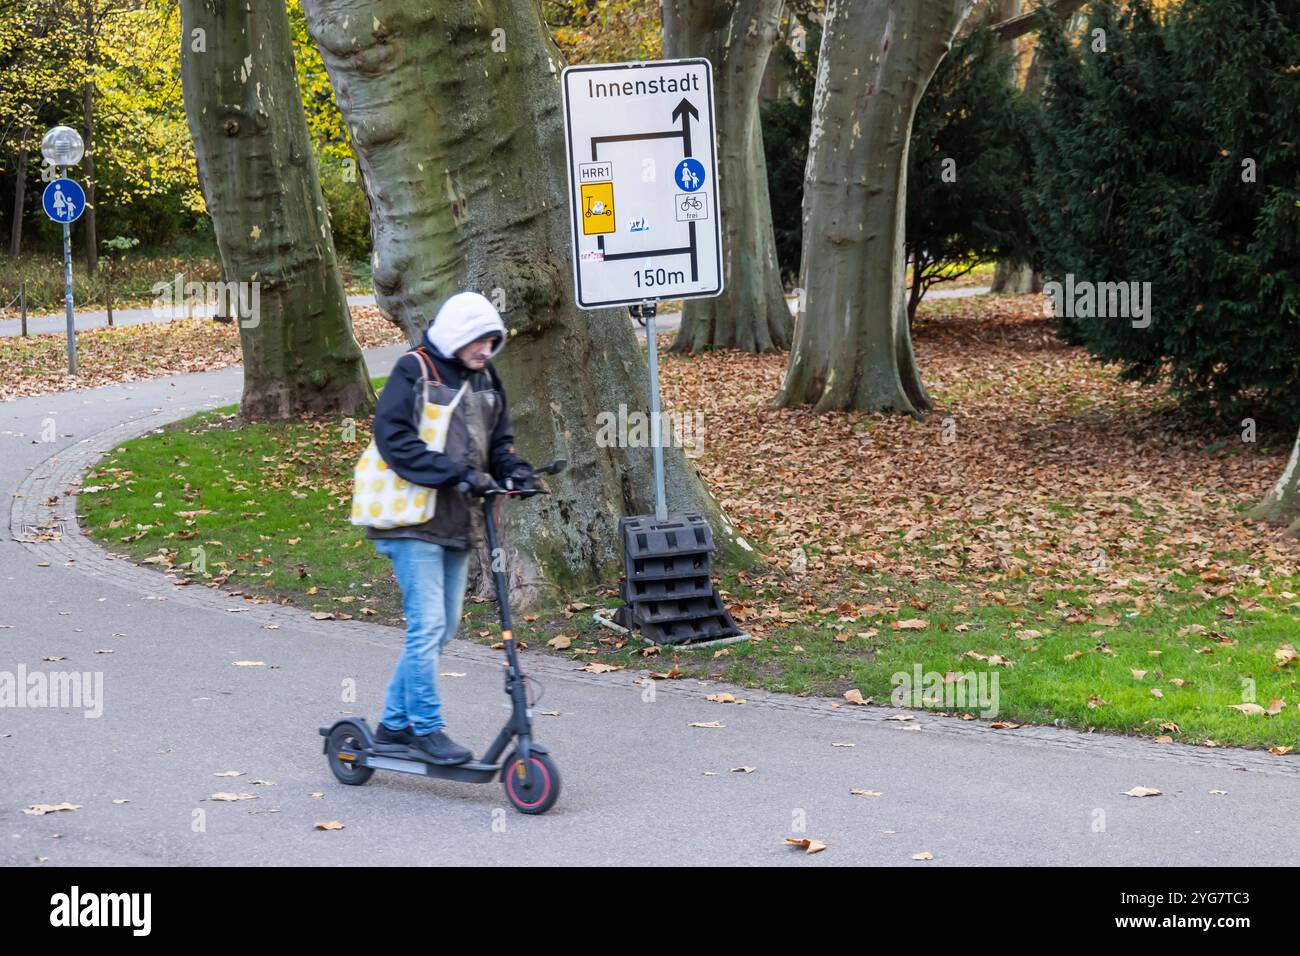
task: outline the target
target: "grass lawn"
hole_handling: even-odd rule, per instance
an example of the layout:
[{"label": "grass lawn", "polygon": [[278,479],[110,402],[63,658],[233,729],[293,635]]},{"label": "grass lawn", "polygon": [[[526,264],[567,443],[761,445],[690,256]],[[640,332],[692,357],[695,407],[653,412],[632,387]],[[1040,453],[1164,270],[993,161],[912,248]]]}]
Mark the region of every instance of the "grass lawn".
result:
[{"label": "grass lawn", "polygon": [[[516,633],[531,652],[710,679],[800,694],[843,696],[848,691],[888,704],[898,675],[921,672],[942,697],[933,709],[958,718],[988,711],[1001,723],[1055,723],[1194,743],[1286,749],[1300,744],[1300,668],[1292,648],[1300,634],[1300,544],[1240,519],[1281,470],[1286,444],[1227,442],[1214,425],[1184,421],[1160,391],[1125,383],[1053,338],[1035,297],[986,297],[976,302],[935,302],[917,325],[917,352],[937,409],[925,422],[862,414],[825,415],[769,409],[787,357],[720,352],[698,357],[662,356],[665,391],[678,412],[705,414],[704,452],[695,462],[741,532],[771,558],[763,574],[725,574],[719,579],[734,615],[756,640],[718,650],[646,649],[595,626],[587,607],[615,606],[615,582],[520,619]],[[234,589],[253,599],[291,601],[321,614],[400,624],[400,599],[386,562],[348,521],[352,464],[369,439],[367,422],[350,431],[337,421],[237,428],[232,409],[204,414],[119,447],[88,475],[79,502],[91,532],[108,546],[173,571],[178,579]],[[488,643],[496,639],[494,606],[470,603],[462,636]],[[974,700],[974,688],[996,677],[996,704]],[[546,646],[561,634],[570,640],[563,653]]]},{"label": "grass lawn", "polygon": [[[964,288],[985,287],[991,285],[995,274],[996,262],[981,262],[969,270],[957,275],[963,267],[952,266],[946,267],[943,271],[945,275],[956,275],[957,278],[946,279],[933,286],[933,290]],[[909,290],[912,279],[912,272],[909,268],[906,274],[906,280]]]}]

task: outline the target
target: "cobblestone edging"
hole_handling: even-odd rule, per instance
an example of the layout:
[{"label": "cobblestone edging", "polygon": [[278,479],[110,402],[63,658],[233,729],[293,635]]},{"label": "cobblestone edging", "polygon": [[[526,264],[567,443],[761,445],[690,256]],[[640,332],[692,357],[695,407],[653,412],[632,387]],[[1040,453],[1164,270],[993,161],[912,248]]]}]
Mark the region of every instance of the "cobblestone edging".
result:
[{"label": "cobblestone edging", "polygon": [[[172,577],[109,552],[83,534],[76,514],[76,497],[84,473],[118,444],[194,413],[198,407],[174,407],[133,418],[63,449],[33,469],[16,490],[10,514],[10,537],[38,557],[118,586],[141,597],[162,596],[171,605],[224,613],[237,609],[249,619],[335,639],[364,642],[387,647],[401,647],[403,634],[395,628],[362,621],[316,621],[302,608],[270,603],[259,604],[231,592],[199,585],[175,586]],[[747,700],[744,704],[833,720],[844,730],[853,723],[880,723],[893,714],[911,713],[925,726],[921,733],[968,739],[983,745],[1046,747],[1104,757],[1152,760],[1270,773],[1300,774],[1300,762],[1251,750],[1157,743],[1110,733],[1087,733],[1048,726],[1027,726],[1011,731],[992,731],[985,720],[963,721],[889,707],[840,704],[828,698],[801,697],[690,679],[657,682],[657,693],[699,698],[725,690]],[[647,673],[630,670],[598,675],[583,671],[578,663],[543,655],[527,654],[526,671],[542,678],[594,684],[635,686]],[[456,640],[449,656],[488,665],[499,663],[501,654],[482,645]],[[38,540],[38,529],[62,529],[54,540]],[[59,498],[53,506],[45,503],[54,494]]]}]

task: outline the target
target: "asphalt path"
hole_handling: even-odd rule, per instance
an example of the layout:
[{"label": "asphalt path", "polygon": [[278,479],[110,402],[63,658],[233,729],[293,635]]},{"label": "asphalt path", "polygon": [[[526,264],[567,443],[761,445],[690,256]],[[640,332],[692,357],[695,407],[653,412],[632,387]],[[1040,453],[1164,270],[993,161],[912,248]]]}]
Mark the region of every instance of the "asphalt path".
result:
[{"label": "asphalt path", "polygon": [[[327,768],[317,727],[353,713],[375,719],[403,637],[398,629],[356,621],[314,621],[307,612],[196,586],[178,587],[156,569],[110,556],[80,534],[74,514],[80,474],[118,442],[201,410],[237,401],[242,370],[232,369],[17,400],[0,405],[0,478],[11,502],[10,533],[0,544],[0,683],[28,674],[89,674],[86,687],[102,679],[102,695],[91,707],[0,705],[0,862],[6,865],[275,864],[725,864],[963,866],[987,864],[1280,865],[1300,859],[1300,833],[1284,820],[1299,783],[1296,759],[1038,727],[1008,730],[915,712],[913,721],[890,721],[895,709],[760,692],[690,680],[646,682],[642,672],[585,673],[573,662],[527,650],[523,666],[545,689],[535,711],[536,736],[550,748],[563,774],[562,795],[550,814],[530,818],[511,811],[498,784],[459,784],[380,772],[363,788],[337,784]],[[451,735],[481,752],[506,717],[499,652],[457,639],[444,659],[442,684]],[[400,346],[367,352],[373,373],[386,374]],[[811,856],[784,844],[787,838],[820,839],[828,849]],[[67,802],[80,808],[32,816],[24,808]],[[722,690],[745,699],[739,706],[705,700]],[[252,793],[255,798],[226,802],[210,799],[217,792]],[[1157,788],[1159,797],[1124,796],[1134,786]],[[315,829],[323,821],[341,821],[342,830]]]}]

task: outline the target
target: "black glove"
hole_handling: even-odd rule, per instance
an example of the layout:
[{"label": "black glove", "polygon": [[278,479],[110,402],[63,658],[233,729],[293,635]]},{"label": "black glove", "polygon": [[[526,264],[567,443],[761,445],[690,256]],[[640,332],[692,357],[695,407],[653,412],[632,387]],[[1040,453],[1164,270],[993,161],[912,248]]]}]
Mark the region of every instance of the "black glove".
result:
[{"label": "black glove", "polygon": [[457,488],[476,497],[483,497],[493,490],[499,490],[499,486],[489,474],[471,468],[466,474],[464,479]]},{"label": "black glove", "polygon": [[518,462],[508,474],[505,481],[505,488],[512,490],[533,490],[536,486],[534,469],[526,462]]}]

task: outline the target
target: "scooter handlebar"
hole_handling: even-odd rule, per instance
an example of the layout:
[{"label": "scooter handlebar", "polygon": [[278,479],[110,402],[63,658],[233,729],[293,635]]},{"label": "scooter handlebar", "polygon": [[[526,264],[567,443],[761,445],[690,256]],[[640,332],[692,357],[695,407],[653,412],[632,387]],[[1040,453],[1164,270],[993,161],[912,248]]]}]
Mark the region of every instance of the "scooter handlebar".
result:
[{"label": "scooter handlebar", "polygon": [[[527,497],[537,494],[543,494],[550,493],[541,488],[521,489],[502,488],[498,487],[487,491],[484,498],[496,495],[511,495],[521,497]],[[567,466],[567,461],[563,459],[556,459],[547,465],[533,470],[534,475],[552,475],[561,473]],[[461,481],[454,487],[459,493],[467,493],[472,488],[467,481]]]}]

